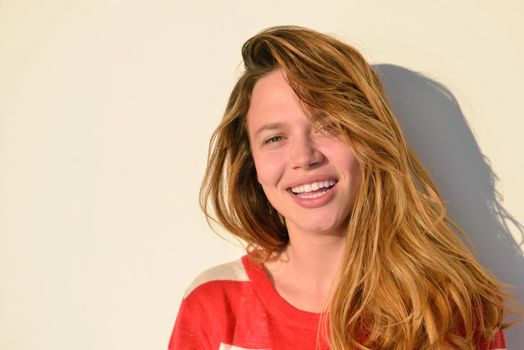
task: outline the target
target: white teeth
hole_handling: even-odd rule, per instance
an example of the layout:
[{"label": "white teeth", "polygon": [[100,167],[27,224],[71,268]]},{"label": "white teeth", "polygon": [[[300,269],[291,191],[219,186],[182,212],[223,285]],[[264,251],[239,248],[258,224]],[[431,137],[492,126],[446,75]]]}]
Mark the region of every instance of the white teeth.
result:
[{"label": "white teeth", "polygon": [[[292,192],[296,194],[307,193],[311,192],[316,191],[322,188],[326,188],[335,185],[336,181],[334,180],[329,180],[325,181],[320,181],[302,185],[291,188]],[[323,191],[322,193],[311,194],[306,197],[307,196],[300,196],[303,198],[314,198],[318,197],[326,192],[327,191]]]},{"label": "white teeth", "polygon": [[323,191],[315,193],[302,193],[298,194],[297,193],[298,197],[305,199],[317,198],[323,195],[328,192],[327,190],[325,191]]}]

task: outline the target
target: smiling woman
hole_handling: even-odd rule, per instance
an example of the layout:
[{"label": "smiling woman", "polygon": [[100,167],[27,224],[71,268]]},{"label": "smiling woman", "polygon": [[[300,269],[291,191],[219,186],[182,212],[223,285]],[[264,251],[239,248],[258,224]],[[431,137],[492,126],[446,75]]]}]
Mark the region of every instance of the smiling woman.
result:
[{"label": "smiling woman", "polygon": [[170,349],[483,349],[504,349],[503,323],[505,294],[499,282],[480,265],[458,237],[462,232],[447,216],[445,206],[430,176],[407,145],[375,72],[355,49],[331,37],[305,28],[287,26],[270,28],[247,40],[242,49],[245,71],[232,91],[223,119],[212,137],[206,175],[201,190],[201,204],[209,220],[215,221],[248,243],[247,254],[237,261],[215,267],[201,274],[186,291],[170,341]]},{"label": "smiling woman", "polygon": [[[278,69],[260,79],[253,89],[251,101],[247,116],[247,126],[250,143],[251,152],[255,165],[258,181],[271,205],[285,218],[287,232],[293,242],[304,239],[306,235],[330,235],[341,237],[345,235],[345,221],[349,214],[355,198],[360,180],[360,170],[352,148],[345,139],[318,129],[307,116],[300,100],[287,82],[284,71]],[[294,247],[288,246],[288,252]]]}]

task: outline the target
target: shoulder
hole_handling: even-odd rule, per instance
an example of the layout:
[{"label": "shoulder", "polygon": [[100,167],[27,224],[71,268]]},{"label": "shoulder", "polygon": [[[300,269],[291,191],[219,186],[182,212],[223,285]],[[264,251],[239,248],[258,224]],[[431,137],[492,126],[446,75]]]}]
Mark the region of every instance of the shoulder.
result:
[{"label": "shoulder", "polygon": [[235,285],[236,283],[249,282],[249,278],[242,261],[244,259],[242,258],[222,264],[214,266],[198,274],[186,289],[184,295],[184,299],[186,298],[195,292],[203,288],[207,289],[214,286],[220,288],[226,285]]},{"label": "shoulder", "polygon": [[234,340],[231,336],[238,335],[237,332],[247,326],[252,316],[252,311],[259,303],[256,299],[253,284],[250,279],[248,272],[250,268],[245,256],[236,260],[209,268],[197,275],[187,288],[181,303],[169,345],[169,349],[218,349],[222,343],[232,344]]},{"label": "shoulder", "polygon": [[492,340],[488,342],[482,343],[479,349],[484,350],[482,349],[491,350],[506,350],[506,345],[505,336],[503,330],[499,330],[495,336]]},{"label": "shoulder", "polygon": [[212,267],[198,274],[186,290],[176,320],[170,343],[170,349],[190,349],[217,348],[220,339],[224,339],[235,321],[236,316],[242,308],[241,304],[246,298],[241,296],[251,289],[249,279],[241,259],[230,262]]}]

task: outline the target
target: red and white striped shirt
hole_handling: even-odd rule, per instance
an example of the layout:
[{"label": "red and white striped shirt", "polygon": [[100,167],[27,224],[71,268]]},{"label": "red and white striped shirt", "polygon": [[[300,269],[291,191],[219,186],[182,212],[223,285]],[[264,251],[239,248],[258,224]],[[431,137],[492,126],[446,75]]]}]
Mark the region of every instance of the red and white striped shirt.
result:
[{"label": "red and white striped shirt", "polygon": [[[209,269],[197,277],[185,293],[169,343],[169,350],[205,350],[259,350],[265,349],[281,350],[315,350],[320,314],[299,310],[288,303],[276,292],[262,266],[244,255],[241,259]],[[479,350],[506,350],[504,334],[500,331],[493,341],[479,344]],[[327,349],[326,344],[322,343],[323,349]]]}]

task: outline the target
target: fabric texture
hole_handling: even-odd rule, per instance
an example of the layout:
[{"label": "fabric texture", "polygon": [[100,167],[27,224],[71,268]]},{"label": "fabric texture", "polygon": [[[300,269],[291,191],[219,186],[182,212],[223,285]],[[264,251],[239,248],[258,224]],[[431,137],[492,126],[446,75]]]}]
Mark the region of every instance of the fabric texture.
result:
[{"label": "fabric texture", "polygon": [[[288,303],[277,293],[263,267],[251,259],[247,255],[238,260],[209,269],[198,276],[185,292],[168,346],[169,350],[290,350],[315,350],[317,338],[317,329],[321,314],[299,310]],[[501,330],[491,342],[480,344],[479,350],[506,350],[504,335]],[[320,342],[321,349],[329,349],[324,342]]]}]

